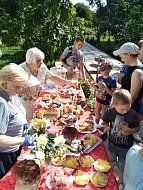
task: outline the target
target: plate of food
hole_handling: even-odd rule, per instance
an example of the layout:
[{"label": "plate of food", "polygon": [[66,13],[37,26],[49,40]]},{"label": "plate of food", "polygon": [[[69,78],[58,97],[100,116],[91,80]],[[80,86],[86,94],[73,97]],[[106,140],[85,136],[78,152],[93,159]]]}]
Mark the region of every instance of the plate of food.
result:
[{"label": "plate of food", "polygon": [[110,170],[111,166],[109,162],[105,160],[101,159],[98,159],[95,163],[94,161],[94,165],[93,163],[95,169],[100,172],[108,172]]},{"label": "plate of food", "polygon": [[88,172],[86,172],[81,170],[77,170],[74,174],[74,182],[78,185],[84,185],[88,184],[89,180],[90,180],[90,176],[89,176]]},{"label": "plate of food", "polygon": [[89,134],[85,135],[85,136],[81,138],[81,142],[83,146],[82,150],[84,153],[88,153],[92,151],[94,149],[99,145],[102,143],[102,139],[95,134]]},{"label": "plate of food", "polygon": [[63,167],[71,168],[75,168],[79,166],[79,163],[77,159],[76,158],[72,156],[68,156],[68,158],[67,156],[63,163]]},{"label": "plate of food", "polygon": [[78,121],[76,125],[77,130],[81,133],[93,133],[97,130],[97,126],[95,122],[92,120],[86,119],[82,119]]},{"label": "plate of food", "polygon": [[107,185],[108,181],[108,176],[106,174],[98,172],[96,172],[92,174],[91,180],[92,184],[96,186],[97,187],[105,187]]},{"label": "plate of food", "polygon": [[94,162],[94,159],[90,156],[81,156],[79,160],[79,161],[81,165],[81,166],[86,167],[92,167]]}]

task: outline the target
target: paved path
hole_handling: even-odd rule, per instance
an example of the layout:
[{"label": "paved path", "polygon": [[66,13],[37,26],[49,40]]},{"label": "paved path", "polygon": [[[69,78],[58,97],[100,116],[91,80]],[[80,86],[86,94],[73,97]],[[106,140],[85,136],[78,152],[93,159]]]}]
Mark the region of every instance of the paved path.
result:
[{"label": "paved path", "polygon": [[[84,54],[85,58],[85,66],[87,71],[95,81],[96,79],[97,68],[96,68],[98,63],[99,62],[95,61],[95,57],[96,59],[99,58],[106,58],[110,60],[113,64],[113,71],[111,71],[111,75],[113,75],[116,79],[117,77],[119,72],[122,65],[119,61],[113,58],[107,54],[103,52],[86,42],[83,47],[82,50]],[[95,68],[90,66],[91,64],[95,64]]]}]

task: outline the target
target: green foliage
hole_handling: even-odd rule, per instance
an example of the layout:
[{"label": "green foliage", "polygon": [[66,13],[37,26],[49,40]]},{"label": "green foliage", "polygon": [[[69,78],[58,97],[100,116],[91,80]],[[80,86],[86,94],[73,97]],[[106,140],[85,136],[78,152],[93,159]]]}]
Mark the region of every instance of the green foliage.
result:
[{"label": "green foliage", "polygon": [[0,2],[0,30],[2,38],[3,44],[9,46],[18,45],[16,44],[22,45],[23,50],[26,50],[32,47],[37,47],[45,53],[46,57],[46,62],[51,62],[58,59],[65,47],[74,42],[74,36],[80,35],[84,35],[84,23],[85,25],[84,19],[76,16],[76,10],[71,3],[70,0],[54,0],[54,2],[51,0],[22,0],[18,1],[14,0],[6,0]]},{"label": "green foliage", "polygon": [[19,47],[12,47],[14,46],[10,47],[6,47],[2,46],[2,48],[0,48],[2,52],[2,57],[0,59],[0,69],[4,66],[12,62],[19,64],[23,62],[25,59],[25,51],[24,51]]},{"label": "green foliage", "polygon": [[74,37],[77,35],[83,34],[84,24],[84,20],[76,17],[76,11],[74,7],[72,5],[69,0],[66,1],[62,0],[55,0],[54,3],[50,0],[43,0],[42,2],[38,3],[34,1],[33,1],[26,6],[24,5],[23,11],[21,16],[24,24],[23,25],[22,36],[25,40],[23,45],[24,49],[35,46],[41,49],[46,55],[46,61],[51,61],[58,58],[66,46],[73,42]]},{"label": "green foliage", "polygon": [[82,3],[77,3],[75,6],[77,14],[78,17],[83,18],[84,18],[86,22],[85,21],[86,25],[86,26],[90,26],[91,28],[92,25],[94,12],[90,10],[89,6],[87,6]]},{"label": "green foliage", "polygon": [[91,85],[83,80],[83,78],[80,78],[79,81],[79,83],[81,86],[85,96],[85,98],[89,98],[90,95],[92,91],[91,86]]},{"label": "green foliage", "polygon": [[95,100],[93,97],[92,99],[88,99],[87,102],[87,103],[90,108],[90,109],[94,114],[94,110]]},{"label": "green foliage", "polygon": [[125,42],[130,41],[137,43],[142,37],[143,21],[142,23],[143,17],[143,1],[141,0],[114,0],[107,0],[107,5],[103,4],[101,0],[88,0],[91,4],[93,3],[97,3],[98,11],[95,13],[94,24],[96,27],[97,32],[96,33],[97,40],[100,42],[100,37],[107,34],[113,36],[115,40],[116,44],[116,46],[118,46]]}]

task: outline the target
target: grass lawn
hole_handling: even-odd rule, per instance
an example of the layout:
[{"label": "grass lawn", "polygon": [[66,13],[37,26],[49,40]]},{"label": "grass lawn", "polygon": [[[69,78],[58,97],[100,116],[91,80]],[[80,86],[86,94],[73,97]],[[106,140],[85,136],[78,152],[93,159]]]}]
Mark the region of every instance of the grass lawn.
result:
[{"label": "grass lawn", "polygon": [[0,47],[1,52],[2,50],[2,57],[0,59],[0,68],[1,68],[6,65],[13,62],[14,63],[20,64],[21,63],[25,61],[25,53],[24,51],[19,48],[21,47],[6,47],[2,46],[3,47]]}]

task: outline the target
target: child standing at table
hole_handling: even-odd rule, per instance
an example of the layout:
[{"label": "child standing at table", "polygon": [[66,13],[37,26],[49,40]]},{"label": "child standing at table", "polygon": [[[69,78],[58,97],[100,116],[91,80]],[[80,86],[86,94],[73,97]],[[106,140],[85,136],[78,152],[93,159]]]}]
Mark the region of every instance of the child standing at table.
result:
[{"label": "child standing at table", "polygon": [[102,60],[99,65],[99,70],[101,75],[98,77],[97,82],[96,84],[95,82],[96,94],[95,111],[95,115],[97,125],[98,124],[101,118],[101,111],[103,115],[104,114],[109,106],[110,104],[111,99],[112,95],[116,88],[116,81],[111,75],[110,77],[110,73],[112,69],[112,65],[109,61],[105,60]]},{"label": "child standing at table", "polygon": [[119,170],[119,179],[118,183],[122,185],[122,176],[124,168],[126,154],[129,149],[133,144],[133,134],[137,132],[140,129],[139,124],[140,124],[138,116],[135,110],[133,110],[130,108],[132,101],[131,95],[128,90],[122,89],[117,89],[113,94],[112,104],[112,108],[108,109],[104,115],[102,119],[103,119],[103,121],[102,125],[107,127],[108,126],[109,127],[108,146],[108,154],[112,167],[117,166]]}]

